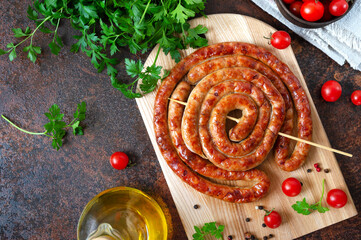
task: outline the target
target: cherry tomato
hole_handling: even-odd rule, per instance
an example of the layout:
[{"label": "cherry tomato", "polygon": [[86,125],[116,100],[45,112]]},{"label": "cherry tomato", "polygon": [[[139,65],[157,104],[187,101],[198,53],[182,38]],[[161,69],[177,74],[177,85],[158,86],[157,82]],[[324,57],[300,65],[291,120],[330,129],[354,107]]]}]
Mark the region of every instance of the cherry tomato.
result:
[{"label": "cherry tomato", "polygon": [[291,13],[298,17],[301,17],[300,11],[301,9],[302,4],[303,6],[303,2],[301,1],[297,1],[293,2],[290,6],[289,9]]},{"label": "cherry tomato", "polygon": [[265,223],[268,227],[273,229],[279,227],[281,225],[282,221],[282,219],[279,213],[273,210],[269,212],[267,211],[266,210],[266,215],[264,217],[264,221]]},{"label": "cherry tomato", "polygon": [[289,34],[287,32],[283,31],[275,31],[271,36],[271,42],[272,46],[278,49],[283,49],[287,48],[290,44],[291,42],[291,38]]},{"label": "cherry tomato", "polygon": [[282,190],[284,194],[290,197],[293,197],[298,195],[301,191],[302,187],[300,182],[295,178],[290,177],[292,178],[287,178],[282,184]]},{"label": "cherry tomato", "polygon": [[349,6],[347,1],[345,0],[334,0],[330,3],[329,8],[329,12],[334,16],[340,16],[344,14],[345,14],[348,9]]},{"label": "cherry tomato", "polygon": [[341,86],[337,81],[331,80],[324,83],[321,89],[321,94],[325,101],[326,100],[328,102],[334,102],[339,99],[340,95],[341,97],[342,90]]},{"label": "cherry tomato", "polygon": [[118,170],[125,169],[129,162],[129,159],[127,155],[123,152],[116,152],[112,154],[110,158],[110,162],[113,168],[117,169]]},{"label": "cherry tomato", "polygon": [[303,18],[308,21],[313,22],[321,19],[324,13],[324,8],[323,4],[319,1],[314,0],[312,1],[305,1],[301,8],[301,11],[300,11],[302,18]]},{"label": "cherry tomato", "polygon": [[283,0],[284,3],[289,4],[293,3],[295,0]]},{"label": "cherry tomato", "polygon": [[361,90],[357,90],[353,92],[351,96],[351,99],[354,105],[355,104],[357,106],[361,105]]},{"label": "cherry tomato", "polygon": [[339,189],[333,189],[329,191],[327,195],[327,201],[328,205],[329,205],[334,208],[340,208],[344,206],[347,202],[347,196],[344,191],[343,191]]}]

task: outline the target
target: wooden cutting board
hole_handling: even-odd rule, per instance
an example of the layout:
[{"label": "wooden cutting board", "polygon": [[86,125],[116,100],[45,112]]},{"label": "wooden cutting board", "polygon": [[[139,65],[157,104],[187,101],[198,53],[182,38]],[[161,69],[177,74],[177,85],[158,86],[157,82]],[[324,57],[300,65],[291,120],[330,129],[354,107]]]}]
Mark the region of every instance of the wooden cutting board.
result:
[{"label": "wooden cutting board", "polygon": [[[153,108],[156,91],[136,100],[143,119],[171,193],[175,203],[187,235],[190,240],[195,231],[193,226],[201,226],[205,223],[215,221],[219,224],[225,225],[224,238],[231,234],[236,239],[244,239],[244,232],[250,232],[260,239],[264,236],[272,233],[276,239],[293,239],[354,216],[357,212],[348,190],[334,154],[325,150],[312,147],[307,160],[303,167],[293,172],[284,172],[277,167],[271,152],[267,158],[258,168],[266,172],[271,180],[271,187],[268,195],[255,203],[239,204],[229,203],[201,194],[181,181],[170,169],[159,151],[155,138],[153,126]],[[265,48],[270,51],[287,64],[300,81],[306,91],[311,107],[313,123],[313,141],[328,146],[330,144],[323,127],[291,47],[284,50],[278,50],[269,45],[265,37],[276,30],[272,27],[254,18],[233,14],[217,14],[195,19],[190,22],[193,27],[199,24],[206,26],[209,30],[206,36],[210,44],[229,41],[239,41],[256,44]],[[348,202],[346,206],[340,209],[330,208],[329,212],[322,214],[314,212],[307,216],[297,214],[290,206],[305,197],[309,203],[316,203],[321,196],[322,186],[322,179],[326,179],[326,191],[335,188],[343,189],[348,194]],[[259,210],[255,210],[255,205],[262,205],[269,209],[275,208],[281,215],[283,219],[282,225],[278,229],[262,228],[264,212]],[[289,177],[295,177],[304,183],[302,191],[298,196],[293,198],[285,196],[281,189],[282,181]],[[172,59],[161,52],[156,64],[162,66],[166,69],[170,69],[176,64]],[[147,67],[153,63],[158,47],[156,47],[149,56],[145,64]],[[319,163],[322,169],[327,168],[331,171],[327,174],[323,172],[317,173],[313,167],[313,163]],[[186,56],[194,51],[192,48],[182,52],[182,56]],[[246,217],[252,218],[250,222],[245,222]],[[312,169],[312,173],[306,173],[308,168]],[[196,204],[200,205],[198,209],[192,208]],[[326,205],[325,196],[322,204]]]}]

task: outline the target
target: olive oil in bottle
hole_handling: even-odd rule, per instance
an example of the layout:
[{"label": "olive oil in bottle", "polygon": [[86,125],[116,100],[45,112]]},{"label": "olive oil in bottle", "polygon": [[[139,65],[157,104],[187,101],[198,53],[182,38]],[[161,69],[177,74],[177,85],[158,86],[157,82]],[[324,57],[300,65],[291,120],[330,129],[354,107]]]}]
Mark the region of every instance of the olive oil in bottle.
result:
[{"label": "olive oil in bottle", "polygon": [[113,188],[101,193],[89,202],[83,211],[78,224],[78,239],[81,240],[86,239],[97,230],[98,226],[103,223],[109,224],[120,235],[122,240],[150,240],[154,239],[161,240],[167,240],[167,226],[166,219],[162,210],[158,204],[151,198],[142,192],[136,189],[125,187],[120,187],[118,188]]}]

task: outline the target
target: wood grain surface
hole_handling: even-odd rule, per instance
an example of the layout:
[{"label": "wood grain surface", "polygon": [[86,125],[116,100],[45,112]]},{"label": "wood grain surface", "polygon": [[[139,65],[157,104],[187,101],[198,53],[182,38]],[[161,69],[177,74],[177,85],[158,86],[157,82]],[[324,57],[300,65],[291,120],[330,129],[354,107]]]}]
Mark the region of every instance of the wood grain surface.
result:
[{"label": "wood grain surface", "polygon": [[[184,183],[173,173],[163,158],[156,143],[153,126],[153,109],[155,92],[137,100],[137,103],[164,174],[183,224],[188,238],[192,240],[192,234],[195,232],[193,226],[201,226],[206,222],[214,221],[225,226],[224,236],[232,235],[239,239],[243,237],[245,232],[252,232],[260,238],[271,233],[278,239],[293,239],[351,217],[357,214],[353,201],[350,195],[334,154],[328,151],[317,148],[311,148],[306,164],[296,171],[292,172],[284,172],[278,168],[271,153],[259,168],[265,171],[271,179],[271,186],[269,194],[264,198],[257,202],[245,204],[237,204],[229,203],[201,194]],[[323,145],[330,146],[329,142],[293,52],[291,47],[284,50],[277,50],[271,47],[263,37],[276,30],[272,27],[254,18],[233,14],[217,14],[192,20],[190,24],[194,27],[200,24],[206,26],[209,30],[206,36],[210,44],[232,41],[238,41],[252,43],[267,49],[288,65],[293,72],[299,79],[305,90],[310,101],[313,123],[313,141]],[[305,197],[310,203],[317,202],[321,195],[323,178],[326,180],[326,191],[335,188],[343,189],[348,195],[348,203],[343,209],[331,209],[328,213],[322,214],[315,212],[308,216],[299,215],[290,207],[297,200],[301,200]],[[283,224],[277,229],[262,228],[264,212],[254,209],[258,205],[262,205],[269,209],[274,208],[282,214]],[[294,198],[287,197],[283,194],[280,186],[286,177],[297,177],[304,185],[301,194]],[[162,66],[166,69],[171,69],[175,64],[171,58],[162,53],[157,60],[157,64]],[[330,173],[312,171],[312,173],[306,173],[308,168],[314,169],[313,164],[317,162],[323,168],[331,169]],[[145,64],[149,66],[153,63],[157,51],[156,47],[149,56]],[[183,57],[188,55],[194,51],[192,48],[182,52]],[[247,216],[253,220],[248,223],[244,221]],[[194,204],[199,204],[200,209],[193,209]]]}]

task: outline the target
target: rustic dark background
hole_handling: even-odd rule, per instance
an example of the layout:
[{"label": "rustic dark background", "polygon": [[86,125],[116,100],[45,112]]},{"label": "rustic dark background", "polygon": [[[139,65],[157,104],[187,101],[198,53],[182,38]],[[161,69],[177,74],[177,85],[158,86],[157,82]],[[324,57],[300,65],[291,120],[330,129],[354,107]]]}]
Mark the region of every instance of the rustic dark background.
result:
[{"label": "rustic dark background", "polygon": [[[0,57],[0,113],[5,115],[27,130],[41,131],[46,119],[43,114],[53,103],[58,103],[69,120],[77,102],[86,101],[88,105],[85,136],[75,137],[69,134],[63,147],[58,152],[52,149],[48,138],[23,134],[1,120],[0,125],[0,239],[76,239],[76,228],[78,219],[85,204],[94,196],[103,190],[117,186],[128,186],[140,189],[165,203],[172,218],[173,239],[186,239],[184,231],[135,101],[127,99],[111,86],[106,73],[98,74],[84,54],[74,54],[69,51],[74,40],[70,37],[75,33],[67,23],[61,25],[60,34],[66,45],[58,56],[52,55],[47,47],[51,39],[50,35],[40,34],[34,38],[35,43],[45,49],[35,64],[29,63],[24,53],[18,53],[18,58],[11,64],[6,56]],[[353,91],[361,88],[361,73],[350,68],[348,64],[339,66],[322,52],[288,29],[274,18],[264,12],[249,0],[243,1],[230,0],[224,1],[209,0],[206,9],[206,14],[221,13],[237,13],[255,17],[278,29],[290,32],[292,39],[292,46],[332,146],[354,154],[353,158],[336,156],[358,211],[361,206],[360,145],[361,140],[360,133],[361,107],[354,106],[349,99]],[[23,28],[34,25],[26,16],[26,9],[31,0],[1,0],[0,5],[0,48],[4,49],[7,43],[15,41],[10,28]],[[299,239],[361,239],[361,219],[359,215],[335,225],[307,235]],[[320,97],[320,90],[323,83],[332,79],[340,81],[343,88],[342,97],[335,103],[327,103]],[[136,166],[122,171],[116,171],[109,165],[109,156],[116,151],[124,151],[136,162]],[[127,50],[122,50],[121,59],[131,56]],[[130,80],[122,72],[122,78]],[[141,59],[146,60],[146,54]]]}]

